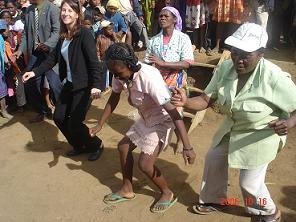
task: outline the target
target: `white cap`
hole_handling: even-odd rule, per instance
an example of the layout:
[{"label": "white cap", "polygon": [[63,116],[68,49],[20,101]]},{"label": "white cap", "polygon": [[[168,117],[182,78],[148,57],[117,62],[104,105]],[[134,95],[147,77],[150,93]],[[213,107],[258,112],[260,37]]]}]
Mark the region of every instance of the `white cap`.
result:
[{"label": "white cap", "polygon": [[24,25],[22,21],[21,20],[17,20],[13,26],[12,25],[12,30],[18,32],[25,30],[24,29]]},{"label": "white cap", "polygon": [[265,48],[268,40],[268,36],[266,30],[262,27],[259,25],[252,23],[245,23],[240,26],[234,33],[225,40],[225,44],[232,46],[246,52],[253,52],[261,48]]},{"label": "white cap", "polygon": [[106,12],[105,8],[102,6],[96,6],[95,8],[99,10],[100,13],[104,15]]},{"label": "white cap", "polygon": [[110,24],[114,24],[110,21],[108,20],[103,20],[101,23],[101,27],[104,28],[110,25]]}]

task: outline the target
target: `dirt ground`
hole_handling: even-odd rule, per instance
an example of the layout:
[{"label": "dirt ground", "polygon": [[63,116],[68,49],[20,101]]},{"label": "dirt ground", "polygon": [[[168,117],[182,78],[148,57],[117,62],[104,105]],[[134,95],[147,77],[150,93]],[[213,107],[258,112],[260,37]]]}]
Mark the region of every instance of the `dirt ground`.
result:
[{"label": "dirt ground", "polygon": [[[153,214],[148,210],[155,198],[159,197],[156,187],[151,184],[143,174],[135,167],[134,185],[137,198],[132,201],[115,205],[106,205],[102,202],[103,196],[120,188],[121,180],[120,166],[116,144],[134,121],[127,117],[129,112],[133,110],[128,104],[124,95],[118,107],[100,134],[105,144],[105,151],[101,158],[94,162],[89,162],[86,155],[69,159],[63,154],[71,149],[52,121],[48,120],[38,124],[29,124],[28,119],[36,114],[32,112],[26,112],[22,115],[16,115],[9,123],[0,118],[0,151],[0,222],[47,222],[60,221],[64,222],[125,221],[135,222],[158,221],[169,222],[173,221],[228,222],[245,222],[251,220],[244,212],[241,195],[238,185],[238,171],[231,169],[229,180],[229,198],[239,198],[241,206],[231,207],[227,212],[206,216],[200,216],[192,213],[190,207],[198,201],[198,197],[205,155],[210,145],[212,136],[222,120],[222,116],[209,109],[201,125],[197,127],[189,137],[197,153],[197,162],[191,166],[185,166],[181,155],[174,155],[172,148],[162,153],[157,161],[158,166],[166,177],[171,188],[179,198],[178,203],[164,214]],[[290,131],[286,147],[270,165],[267,173],[266,182],[275,202],[282,211],[282,222],[296,222],[296,174],[295,170],[296,162],[296,129]],[[296,80],[296,67],[292,58],[292,49],[284,48],[280,52],[268,51],[265,56],[293,75],[293,79]],[[90,126],[94,125],[109,97],[105,97],[93,103],[87,116],[86,123]],[[197,60],[201,62],[209,61],[214,59],[197,54]],[[134,156],[138,158],[138,150]],[[172,147],[176,139],[174,137]]]}]

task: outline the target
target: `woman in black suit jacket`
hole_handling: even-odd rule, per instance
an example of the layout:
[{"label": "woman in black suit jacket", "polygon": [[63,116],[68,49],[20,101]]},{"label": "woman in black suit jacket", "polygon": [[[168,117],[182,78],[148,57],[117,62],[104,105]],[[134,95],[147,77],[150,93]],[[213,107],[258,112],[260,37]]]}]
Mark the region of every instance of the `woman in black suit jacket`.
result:
[{"label": "woman in black suit jacket", "polygon": [[97,137],[91,137],[87,126],[83,123],[90,103],[91,98],[95,99],[99,97],[102,88],[103,78],[102,68],[97,59],[95,41],[90,31],[81,26],[81,9],[79,0],[63,0],[61,7],[61,22],[60,37],[55,49],[50,54],[48,58],[40,66],[35,68],[30,72],[26,72],[23,76],[24,82],[33,77],[41,74],[49,70],[59,63],[59,75],[61,80],[64,84],[60,97],[56,105],[54,116],[55,123],[64,135],[73,149],[66,154],[69,156],[75,156],[84,153],[91,153],[88,160],[95,160],[99,158],[103,149],[102,141]]}]

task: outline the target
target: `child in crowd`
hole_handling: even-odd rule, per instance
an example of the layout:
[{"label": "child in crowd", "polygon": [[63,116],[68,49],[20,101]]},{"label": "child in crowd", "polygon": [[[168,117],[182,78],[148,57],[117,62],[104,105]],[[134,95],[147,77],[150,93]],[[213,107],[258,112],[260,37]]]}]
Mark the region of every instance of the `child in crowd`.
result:
[{"label": "child in crowd", "polygon": [[89,29],[92,29],[92,22],[90,18],[85,18],[83,21],[83,26]]},{"label": "child in crowd", "polygon": [[101,26],[101,22],[103,21],[105,12],[106,12],[105,8],[102,6],[96,6],[93,13],[93,21],[92,30],[96,37],[99,33],[100,35],[100,31],[102,27]]},{"label": "child in crowd", "polygon": [[[17,61],[13,53],[14,52],[12,47],[11,46],[8,36],[10,33],[6,34],[6,32],[3,36],[3,37],[5,41],[5,55],[7,59],[5,74],[7,84],[8,88],[8,96],[11,97],[15,95],[16,97],[17,107],[17,111],[20,112],[24,112],[23,108],[26,103],[26,98],[24,89],[24,85],[22,81],[22,78],[21,69],[25,67],[23,64],[23,66],[19,66],[21,63]],[[19,60],[21,59],[20,57]]]},{"label": "child in crowd", "polygon": [[0,0],[0,11],[6,8],[5,3],[5,1],[4,0]]},{"label": "child in crowd", "polygon": [[12,116],[7,112],[6,107],[6,101],[5,97],[6,97],[8,93],[7,88],[5,77],[5,60],[8,61],[5,58],[5,42],[3,36],[6,36],[8,31],[7,24],[5,20],[0,20],[0,99],[1,113],[2,117],[7,118],[12,118]]},{"label": "child in crowd", "polygon": [[114,32],[116,33],[117,37],[121,42],[125,42],[125,40],[127,32],[127,26],[124,19],[121,14],[122,13],[118,12],[120,6],[118,0],[109,0],[106,6],[107,11],[105,15],[106,19],[110,20],[113,24]]},{"label": "child in crowd", "polygon": [[26,103],[25,91],[24,90],[24,85],[21,79],[21,71],[24,66],[23,56],[17,60],[13,54],[18,50],[19,44],[20,46],[22,32],[24,28],[24,25],[21,20],[16,20],[15,23],[12,19],[12,14],[5,10],[0,13],[0,18],[5,20],[7,22],[9,31],[3,37],[5,41],[5,55],[7,59],[5,75],[7,85],[8,89],[8,94],[9,98],[13,98],[15,96],[17,104],[17,112],[23,112],[23,108]]},{"label": "child in crowd", "polygon": [[6,8],[10,11],[12,17],[12,21],[13,23],[22,18],[20,17],[21,15],[20,11],[17,9],[17,5],[16,1],[12,0],[8,0],[6,4]]},{"label": "child in crowd", "polygon": [[[119,42],[114,32],[113,23],[107,20],[105,20],[101,22],[102,32],[102,34],[98,35],[96,41],[97,53],[99,61],[103,61],[104,60],[105,52],[109,47],[111,45],[115,43],[115,42]],[[104,66],[105,86],[105,92],[108,92],[110,89],[111,84],[113,75],[110,75],[109,70],[108,70],[106,65],[104,61]]]}]

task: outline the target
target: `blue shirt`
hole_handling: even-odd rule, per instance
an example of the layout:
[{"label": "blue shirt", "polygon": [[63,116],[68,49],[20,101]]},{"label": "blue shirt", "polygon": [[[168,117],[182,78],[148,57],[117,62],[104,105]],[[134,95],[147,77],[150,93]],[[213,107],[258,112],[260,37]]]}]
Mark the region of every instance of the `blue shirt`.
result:
[{"label": "blue shirt", "polygon": [[116,32],[122,31],[123,33],[127,33],[127,26],[124,19],[120,13],[118,12],[116,12],[112,17],[111,15],[108,11],[105,13],[105,17],[108,21],[109,20],[113,23],[114,31],[114,32],[118,33]]}]

